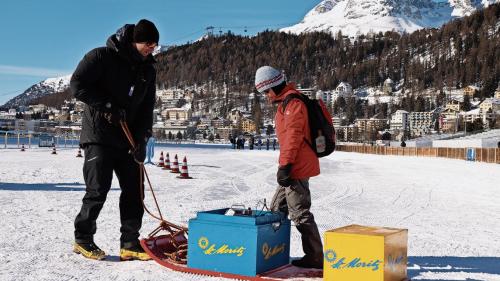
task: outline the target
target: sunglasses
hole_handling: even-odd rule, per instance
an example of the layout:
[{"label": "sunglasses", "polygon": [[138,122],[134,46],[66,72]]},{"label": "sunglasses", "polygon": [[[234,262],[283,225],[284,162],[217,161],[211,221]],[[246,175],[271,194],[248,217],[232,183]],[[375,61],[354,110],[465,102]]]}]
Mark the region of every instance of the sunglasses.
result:
[{"label": "sunglasses", "polygon": [[267,95],[270,93],[271,89],[271,88],[268,89],[263,91],[260,93]]},{"label": "sunglasses", "polygon": [[143,42],[143,45],[144,43],[146,47],[151,48],[155,48],[159,45],[155,42]]}]

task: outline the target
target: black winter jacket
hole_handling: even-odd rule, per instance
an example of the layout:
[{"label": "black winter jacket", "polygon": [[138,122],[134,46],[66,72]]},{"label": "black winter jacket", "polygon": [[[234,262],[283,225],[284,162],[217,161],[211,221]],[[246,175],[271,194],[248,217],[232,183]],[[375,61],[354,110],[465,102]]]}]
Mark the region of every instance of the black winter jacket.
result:
[{"label": "black winter jacket", "polygon": [[121,148],[128,148],[129,144],[121,128],[110,123],[102,116],[107,112],[116,113],[121,109],[125,110],[127,123],[136,141],[143,141],[151,136],[155,98],[155,87],[156,73],[153,65],[155,61],[151,54],[146,58],[142,57],[131,43],[134,25],[125,25],[107,40],[107,46],[94,49],[86,54],[77,67],[71,78],[70,87],[72,94],[79,100],[85,103],[80,144],[99,144],[110,145]]}]

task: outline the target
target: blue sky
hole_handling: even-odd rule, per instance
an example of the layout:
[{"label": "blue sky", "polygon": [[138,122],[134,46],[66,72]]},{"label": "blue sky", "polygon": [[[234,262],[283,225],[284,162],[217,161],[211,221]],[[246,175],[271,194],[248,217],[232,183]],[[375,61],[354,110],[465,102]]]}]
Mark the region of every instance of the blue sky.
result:
[{"label": "blue sky", "polygon": [[160,43],[164,45],[180,44],[197,39],[203,35],[207,26],[215,26],[215,33],[230,30],[235,33],[253,35],[265,29],[276,29],[298,23],[310,9],[320,2],[320,0],[157,0],[140,1],[136,0],[125,1],[113,0],[16,0],[0,2],[0,105],[20,94],[30,86],[47,78],[71,73],[85,53],[94,47],[103,46],[108,36],[114,32],[125,23],[135,23],[142,18],[150,19],[156,24],[160,32]]}]

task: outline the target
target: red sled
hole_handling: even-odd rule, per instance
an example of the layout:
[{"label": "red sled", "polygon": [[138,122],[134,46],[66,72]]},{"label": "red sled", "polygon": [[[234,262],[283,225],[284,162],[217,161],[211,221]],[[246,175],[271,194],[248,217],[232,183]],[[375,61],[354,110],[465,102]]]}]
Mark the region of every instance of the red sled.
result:
[{"label": "red sled", "polygon": [[260,280],[270,281],[295,280],[322,280],[323,275],[323,271],[319,269],[309,269],[296,267],[289,264],[260,274],[256,276],[250,276],[206,270],[191,268],[187,267],[186,262],[186,258],[187,248],[183,249],[182,245],[186,245],[187,240],[181,231],[176,233],[149,237],[141,240],[141,245],[151,258],[161,265],[175,271],[206,276],[227,278],[241,280],[251,280],[255,281]]}]

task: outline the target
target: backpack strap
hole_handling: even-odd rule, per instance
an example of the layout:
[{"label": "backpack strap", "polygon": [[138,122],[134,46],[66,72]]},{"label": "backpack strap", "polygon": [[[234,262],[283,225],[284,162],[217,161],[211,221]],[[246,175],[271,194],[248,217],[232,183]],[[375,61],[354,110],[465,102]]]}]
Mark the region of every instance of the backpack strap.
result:
[{"label": "backpack strap", "polygon": [[[291,100],[293,99],[297,99],[301,100],[306,108],[307,112],[308,110],[307,105],[305,100],[306,98],[304,95],[298,92],[296,92],[289,95],[283,100],[282,105],[283,114],[284,114],[286,107]],[[309,142],[305,136],[304,135],[304,140],[310,147],[313,151],[314,152],[315,150],[311,143]],[[308,114],[309,115],[309,111]],[[308,117],[309,120],[309,116]]]},{"label": "backpack strap", "polygon": [[295,93],[288,95],[282,102],[282,113],[284,113],[286,108],[286,107],[291,100],[295,98],[301,100],[305,105],[304,95],[300,93],[296,92]]}]

